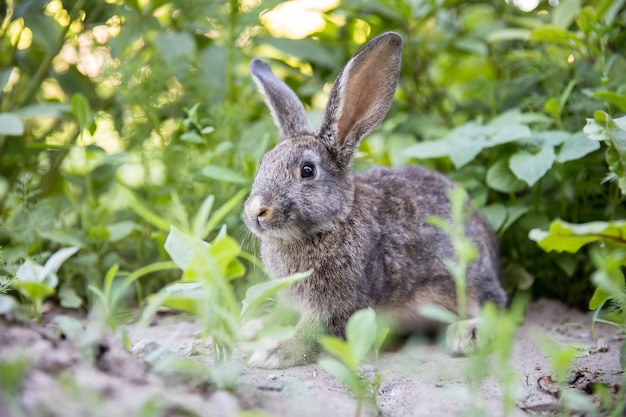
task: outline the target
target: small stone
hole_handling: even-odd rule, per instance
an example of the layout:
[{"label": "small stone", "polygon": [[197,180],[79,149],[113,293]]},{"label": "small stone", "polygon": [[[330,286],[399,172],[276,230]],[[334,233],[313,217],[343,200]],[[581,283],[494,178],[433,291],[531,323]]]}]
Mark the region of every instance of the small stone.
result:
[{"label": "small stone", "polygon": [[608,349],[608,344],[607,340],[603,337],[601,337],[597,339],[596,343],[597,351],[600,352],[607,352],[609,348]]},{"label": "small stone", "polygon": [[216,417],[234,417],[239,415],[242,411],[238,400],[232,393],[225,391],[218,391],[209,397],[208,401],[209,415]]}]

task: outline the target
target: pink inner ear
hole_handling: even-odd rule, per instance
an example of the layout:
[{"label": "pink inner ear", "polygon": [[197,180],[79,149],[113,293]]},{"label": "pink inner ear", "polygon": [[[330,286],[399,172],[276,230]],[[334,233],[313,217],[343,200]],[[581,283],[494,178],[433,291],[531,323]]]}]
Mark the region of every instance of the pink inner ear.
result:
[{"label": "pink inner ear", "polygon": [[367,133],[377,125],[384,117],[387,111],[394,92],[397,79],[397,58],[393,55],[394,50],[386,49],[384,42],[374,50],[367,51],[363,56],[357,56],[345,75],[342,93],[345,98],[340,110],[340,116],[337,122],[338,144],[343,146],[348,137],[356,133],[359,137]]},{"label": "pink inner ear", "polygon": [[[351,68],[348,80],[343,90],[346,97],[341,110],[341,116],[337,124],[338,141],[341,147],[344,144],[346,137],[354,130],[357,125],[362,124],[362,127],[367,129],[372,122],[371,117],[375,101],[382,98],[377,95],[384,94],[383,89],[385,82],[384,70],[381,70],[381,66],[375,59],[370,59],[361,65],[355,68]],[[382,68],[386,68],[383,64]]]}]

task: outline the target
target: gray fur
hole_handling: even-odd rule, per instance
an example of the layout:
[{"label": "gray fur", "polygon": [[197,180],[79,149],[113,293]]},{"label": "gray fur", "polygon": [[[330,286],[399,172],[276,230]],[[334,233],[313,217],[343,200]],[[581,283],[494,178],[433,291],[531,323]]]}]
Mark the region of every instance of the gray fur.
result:
[{"label": "gray fur", "polygon": [[[396,33],[384,33],[366,44],[348,63],[335,82],[318,134],[310,133],[302,119],[304,110],[292,102],[285,85],[276,79],[266,65],[261,72],[257,59],[251,65],[284,139],[263,157],[248,200],[245,205],[245,223],[260,239],[262,260],[269,271],[278,278],[313,269],[313,275],[291,287],[290,291],[302,314],[302,328],[319,328],[334,335],[343,336],[347,320],[358,309],[374,307],[395,317],[402,328],[410,331],[423,329],[425,324],[417,313],[419,306],[428,303],[436,303],[454,311],[456,307],[455,286],[444,262],[454,256],[450,240],[442,231],[425,220],[432,214],[450,220],[450,205],[445,191],[455,185],[442,175],[418,166],[399,168],[378,167],[355,175],[351,174],[351,161],[361,138],[380,123],[391,105],[399,74],[402,42]],[[498,242],[482,216],[475,212],[465,230],[480,251],[479,257],[467,270],[468,303],[475,308],[490,299],[502,307],[507,301],[499,281]],[[313,360],[317,350],[303,330],[292,340],[271,351],[255,353],[250,361],[260,367],[287,367]],[[300,178],[304,162],[315,165],[315,178]]]}]

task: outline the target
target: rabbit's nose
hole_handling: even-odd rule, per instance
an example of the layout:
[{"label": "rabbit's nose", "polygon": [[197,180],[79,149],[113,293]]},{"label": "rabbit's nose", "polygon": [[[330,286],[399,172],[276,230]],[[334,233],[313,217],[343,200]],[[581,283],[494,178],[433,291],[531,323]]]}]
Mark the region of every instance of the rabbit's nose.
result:
[{"label": "rabbit's nose", "polygon": [[262,203],[261,196],[254,196],[246,202],[244,210],[249,218],[258,219],[256,220],[266,219],[270,217],[272,212],[272,208]]}]

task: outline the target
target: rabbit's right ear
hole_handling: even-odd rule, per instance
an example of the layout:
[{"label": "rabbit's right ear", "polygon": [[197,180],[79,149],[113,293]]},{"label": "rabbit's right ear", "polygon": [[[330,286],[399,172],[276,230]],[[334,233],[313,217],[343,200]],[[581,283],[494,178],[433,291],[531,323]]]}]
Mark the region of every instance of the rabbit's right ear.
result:
[{"label": "rabbit's right ear", "polygon": [[280,130],[281,140],[306,134],[313,134],[313,130],[311,126],[302,104],[294,92],[283,82],[276,77],[266,63],[258,59],[254,59],[250,64],[250,69],[254,80],[262,93],[264,94],[266,102],[269,107],[275,123]]},{"label": "rabbit's right ear", "polygon": [[399,78],[402,53],[402,38],[394,32],[388,32],[378,36],[367,43],[351,58],[338,76],[331,92],[320,126],[319,137],[330,149],[335,149],[339,161],[344,167],[348,167],[362,137],[378,126],[390,108]]}]

